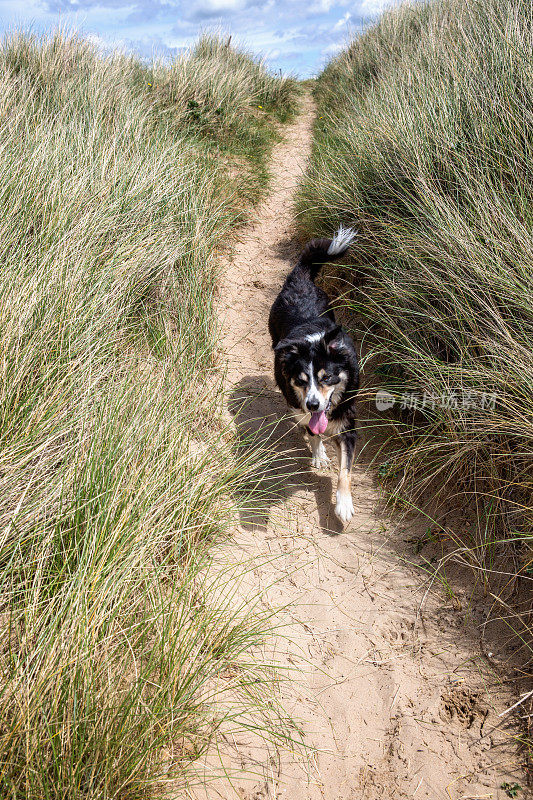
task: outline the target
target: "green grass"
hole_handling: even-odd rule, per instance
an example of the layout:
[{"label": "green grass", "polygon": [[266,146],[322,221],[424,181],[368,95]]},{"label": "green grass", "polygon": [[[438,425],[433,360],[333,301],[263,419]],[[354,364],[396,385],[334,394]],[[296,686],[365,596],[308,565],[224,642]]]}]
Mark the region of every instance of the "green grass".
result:
[{"label": "green grass", "polygon": [[268,75],[261,63],[215,38],[204,38],[173,66],[147,65],[125,55],[102,56],[86,42],[68,34],[42,40],[16,33],[0,46],[0,292],[0,434],[1,516],[0,795],[11,799],[140,798],[164,776],[186,781],[188,764],[208,747],[220,726],[264,728],[265,738],[285,736],[287,730],[272,701],[271,670],[249,654],[270,629],[268,618],[234,599],[231,581],[210,571],[209,548],[222,540],[235,518],[237,503],[258,502],[244,491],[254,467],[250,457],[235,456],[232,438],[221,423],[218,331],[213,306],[217,272],[216,254],[266,184],[268,151],[278,136],[277,123],[295,112],[295,83]]},{"label": "green grass", "polygon": [[[400,489],[415,503],[428,494],[443,500],[451,495],[474,502],[479,516],[478,541],[467,540],[468,558],[486,583],[498,568],[495,551],[514,552],[517,573],[525,576],[531,560],[530,539],[533,517],[533,168],[533,6],[525,0],[435,0],[402,6],[390,12],[327,65],[317,84],[318,117],[311,165],[299,191],[298,205],[303,233],[330,233],[339,223],[356,225],[359,231],[343,302],[360,318],[382,385],[400,399],[405,392],[437,399],[436,405],[397,415],[391,459]],[[444,408],[439,399],[455,392],[458,401]],[[512,541],[524,546],[512,551]]]}]

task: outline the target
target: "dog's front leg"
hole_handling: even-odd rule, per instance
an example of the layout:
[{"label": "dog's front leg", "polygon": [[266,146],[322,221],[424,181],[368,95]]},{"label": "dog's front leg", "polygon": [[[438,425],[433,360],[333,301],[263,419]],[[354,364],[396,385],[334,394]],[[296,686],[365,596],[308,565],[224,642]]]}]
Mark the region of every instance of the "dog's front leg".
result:
[{"label": "dog's front leg", "polygon": [[354,513],[353,503],[351,493],[351,471],[355,449],[356,435],[354,431],[343,431],[335,437],[335,442],[337,446],[339,458],[339,472],[336,496],[336,502],[335,511],[336,515],[343,523],[347,523],[352,517]]},{"label": "dog's front leg", "polygon": [[322,439],[319,435],[313,435],[309,434],[309,441],[312,453],[312,458],[311,463],[313,467],[319,469],[323,467],[327,467],[330,463],[330,460],[326,453]]}]

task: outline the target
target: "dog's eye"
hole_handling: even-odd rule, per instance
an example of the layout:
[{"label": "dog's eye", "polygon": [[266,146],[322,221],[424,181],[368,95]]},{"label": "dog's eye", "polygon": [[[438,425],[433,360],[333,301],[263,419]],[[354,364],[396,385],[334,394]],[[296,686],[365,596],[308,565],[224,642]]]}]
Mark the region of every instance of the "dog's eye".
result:
[{"label": "dog's eye", "polygon": [[320,382],[327,385],[334,385],[338,383],[339,383],[340,379],[337,375],[325,374],[321,377]]},{"label": "dog's eye", "polygon": [[300,375],[294,379],[294,383],[299,386],[304,386],[308,384],[308,378],[306,374],[304,373],[300,373]]}]

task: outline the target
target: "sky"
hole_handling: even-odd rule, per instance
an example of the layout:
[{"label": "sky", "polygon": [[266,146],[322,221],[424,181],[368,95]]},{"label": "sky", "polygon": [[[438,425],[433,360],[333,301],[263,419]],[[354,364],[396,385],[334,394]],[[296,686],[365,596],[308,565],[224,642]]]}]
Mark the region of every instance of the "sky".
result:
[{"label": "sky", "polygon": [[82,32],[99,46],[135,52],[144,58],[171,58],[193,44],[201,32],[219,30],[232,35],[234,42],[265,58],[269,67],[304,78],[317,74],[327,61],[338,52],[348,37],[361,31],[390,4],[389,0],[0,0],[0,32],[24,27],[38,33],[51,31],[60,27]]}]

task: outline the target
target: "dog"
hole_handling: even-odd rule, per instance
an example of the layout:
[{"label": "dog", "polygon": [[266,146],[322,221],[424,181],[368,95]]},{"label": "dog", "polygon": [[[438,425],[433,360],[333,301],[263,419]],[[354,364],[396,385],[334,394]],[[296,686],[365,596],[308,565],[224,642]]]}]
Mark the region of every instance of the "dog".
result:
[{"label": "dog", "polygon": [[353,341],[337,322],[327,294],[314,284],[315,279],[324,263],[340,257],[347,251],[356,234],[353,230],[340,227],[332,239],[324,238],[314,239],[306,244],[295,267],[289,274],[271,308],[268,322],[274,353],[274,370],[276,382],[297,422],[308,431],[312,455],[312,466],[319,468],[329,463],[322,440],[323,435],[334,437],[339,457],[339,471],[336,498],[335,513],[342,523],[348,523],[354,513],[351,491],[351,471],[356,443],[355,420],[355,396],[359,387],[359,372],[358,361]]}]

